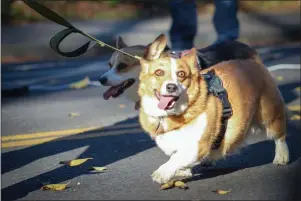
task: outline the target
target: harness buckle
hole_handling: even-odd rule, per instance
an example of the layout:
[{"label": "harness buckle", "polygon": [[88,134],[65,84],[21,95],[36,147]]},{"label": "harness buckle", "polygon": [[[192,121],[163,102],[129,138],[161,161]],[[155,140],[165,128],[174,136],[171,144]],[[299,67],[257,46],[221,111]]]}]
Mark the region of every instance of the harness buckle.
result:
[{"label": "harness buckle", "polygon": [[221,93],[216,92],[217,96],[221,101],[223,105],[223,117],[227,118],[231,116],[232,114],[232,109],[229,101],[227,97],[227,93],[226,93],[225,89],[221,91],[225,91]]},{"label": "harness buckle", "polygon": [[223,111],[223,117],[227,118],[231,116],[232,116],[232,109],[230,108],[224,108]]}]

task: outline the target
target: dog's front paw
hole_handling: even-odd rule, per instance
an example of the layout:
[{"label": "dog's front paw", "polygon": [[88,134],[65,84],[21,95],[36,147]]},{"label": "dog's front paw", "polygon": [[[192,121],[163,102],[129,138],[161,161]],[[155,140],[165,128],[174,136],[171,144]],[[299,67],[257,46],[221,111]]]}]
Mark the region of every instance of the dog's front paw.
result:
[{"label": "dog's front paw", "polygon": [[166,166],[163,165],[159,168],[151,175],[153,180],[154,181],[160,184],[166,183],[171,180],[172,176],[173,177],[175,173],[176,172]]}]

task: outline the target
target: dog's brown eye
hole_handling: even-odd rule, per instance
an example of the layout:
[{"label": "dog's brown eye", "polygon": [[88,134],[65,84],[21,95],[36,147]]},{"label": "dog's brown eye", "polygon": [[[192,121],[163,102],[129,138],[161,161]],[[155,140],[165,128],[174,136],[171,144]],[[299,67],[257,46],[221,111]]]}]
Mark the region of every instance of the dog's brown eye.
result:
[{"label": "dog's brown eye", "polygon": [[112,64],[110,63],[108,63],[109,67],[112,68]]},{"label": "dog's brown eye", "polygon": [[124,63],[120,63],[117,67],[117,70],[122,70],[126,68],[127,66],[128,65]]},{"label": "dog's brown eye", "polygon": [[178,73],[177,71],[177,76],[181,78],[184,78],[186,74],[185,73],[184,71],[179,71]]},{"label": "dog's brown eye", "polygon": [[159,76],[163,76],[164,75],[164,71],[160,69],[159,69],[155,71],[155,75]]}]

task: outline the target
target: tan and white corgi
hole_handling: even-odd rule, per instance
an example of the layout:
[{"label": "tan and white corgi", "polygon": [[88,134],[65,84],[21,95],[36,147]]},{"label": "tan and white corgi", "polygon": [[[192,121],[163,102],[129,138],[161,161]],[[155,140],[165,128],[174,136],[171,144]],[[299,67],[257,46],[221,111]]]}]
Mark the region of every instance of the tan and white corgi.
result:
[{"label": "tan and white corgi", "polygon": [[[118,52],[114,52],[110,59],[109,64],[110,69],[104,74],[100,77],[100,81],[102,85],[111,87],[102,95],[106,100],[111,97],[115,98],[120,96],[122,93],[128,99],[136,103],[136,109],[138,109],[139,97],[137,92],[139,83],[139,74],[141,69],[140,65],[139,60],[129,57],[123,54]],[[243,43],[236,41],[226,41],[219,44],[211,46],[198,50],[198,56],[200,63],[201,68],[204,69],[217,63],[233,59],[241,59],[252,58],[257,55],[255,50],[249,46]],[[118,37],[116,41],[116,47],[128,53],[142,57],[144,56],[147,50],[148,45],[145,46],[141,45],[130,46],[126,45],[122,38]],[[164,52],[168,52],[169,48],[165,46]],[[160,35],[160,37],[166,39],[164,35]]]},{"label": "tan and white corgi", "polygon": [[[152,175],[153,180],[159,183],[166,183],[175,176],[191,176],[190,168],[196,164],[206,159],[211,160],[217,160],[233,152],[243,141],[250,132],[253,125],[261,124],[266,132],[269,139],[274,139],[276,144],[273,164],[286,165],[289,160],[289,151],[285,140],[286,136],[286,115],[284,102],[275,82],[266,68],[259,62],[253,59],[233,60],[222,62],[200,72],[197,63],[197,52],[195,48],[191,49],[187,54],[180,58],[176,59],[164,54],[166,42],[165,37],[158,37],[148,48],[144,59],[141,59],[141,65],[140,82],[138,92],[141,99],[141,105],[139,119],[143,129],[153,138],[164,153],[170,156],[169,160],[158,168]],[[224,136],[218,149],[214,150],[211,148],[220,133],[223,106],[219,98],[209,93],[207,84],[201,73],[205,73],[213,69],[216,75],[221,79],[233,111],[232,115],[228,120]]]}]

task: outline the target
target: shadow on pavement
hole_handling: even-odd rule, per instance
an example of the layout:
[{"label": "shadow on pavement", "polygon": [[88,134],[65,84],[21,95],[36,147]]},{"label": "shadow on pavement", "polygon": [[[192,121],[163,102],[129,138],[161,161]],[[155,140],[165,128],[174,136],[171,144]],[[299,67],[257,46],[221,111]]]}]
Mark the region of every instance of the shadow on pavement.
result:
[{"label": "shadow on pavement", "polygon": [[299,82],[295,82],[287,84],[281,85],[278,86],[279,90],[280,90],[286,104],[287,104],[295,100],[297,99],[295,98],[299,98],[298,97],[294,91],[295,88],[300,87],[300,80]]},{"label": "shadow on pavement", "polygon": [[[2,174],[22,167],[41,158],[61,153],[85,146],[90,146],[77,158],[85,158],[90,157],[94,158],[81,166],[84,168],[72,168],[58,164],[58,168],[44,173],[18,183],[3,189],[2,190],[2,200],[13,200],[21,198],[33,191],[40,189],[42,181],[51,181],[51,183],[57,183],[70,180],[84,174],[91,174],[83,167],[100,166],[105,166],[125,158],[132,156],[155,146],[154,142],[143,132],[139,126],[127,128],[132,131],[128,131],[125,129],[114,129],[115,126],[137,122],[137,118],[132,118],[118,123],[112,126],[104,128],[103,130],[96,130],[79,134],[74,136],[64,137],[56,141],[51,141],[46,143],[33,146],[19,150],[8,152],[2,154]],[[116,130],[116,134],[108,135],[105,133],[109,131],[112,133]]]}]

